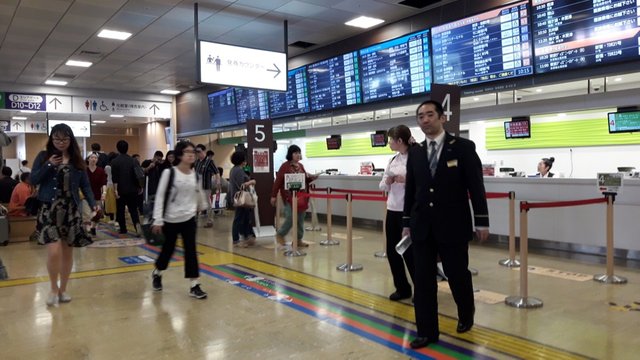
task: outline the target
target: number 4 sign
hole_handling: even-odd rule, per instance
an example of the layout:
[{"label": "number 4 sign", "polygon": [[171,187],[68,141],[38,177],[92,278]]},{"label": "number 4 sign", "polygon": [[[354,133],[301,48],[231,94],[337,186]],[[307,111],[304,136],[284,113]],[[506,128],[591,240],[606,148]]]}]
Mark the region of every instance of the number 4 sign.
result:
[{"label": "number 4 sign", "polygon": [[439,101],[442,105],[444,109],[444,115],[447,120],[444,126],[446,131],[455,135],[460,136],[460,87],[452,85],[432,84],[431,100]]}]

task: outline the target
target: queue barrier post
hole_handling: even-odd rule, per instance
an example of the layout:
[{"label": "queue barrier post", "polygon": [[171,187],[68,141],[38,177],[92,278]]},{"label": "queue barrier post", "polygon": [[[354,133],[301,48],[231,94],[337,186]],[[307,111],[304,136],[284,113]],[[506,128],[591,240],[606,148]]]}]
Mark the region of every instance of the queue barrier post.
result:
[{"label": "queue barrier post", "polygon": [[298,208],[297,204],[298,190],[293,189],[291,190],[292,194],[292,228],[291,232],[292,236],[292,242],[291,249],[284,252],[284,255],[290,257],[305,256],[306,253],[298,249],[298,244],[297,233],[298,227],[297,222],[298,218],[298,214],[297,210]]},{"label": "queue barrier post", "polygon": [[509,195],[509,254],[509,258],[500,260],[499,263],[500,265],[508,267],[520,267],[520,261],[515,258],[516,251],[515,236],[515,192],[510,190]]},{"label": "queue barrier post", "polygon": [[[387,215],[386,202],[383,202],[383,209],[384,213],[383,220],[383,233],[382,231],[383,239],[383,247],[382,251],[374,252],[374,256],[378,258],[385,258],[387,257],[386,248],[386,225]],[[386,198],[388,196],[388,192],[383,192],[383,194]]]},{"label": "queue barrier post", "polygon": [[347,204],[347,262],[343,264],[337,266],[337,270],[345,272],[359,271],[363,270],[363,266],[359,264],[353,264],[352,258],[353,256],[353,244],[352,240],[353,224],[353,205],[352,194],[348,193],[346,196]]},{"label": "queue barrier post", "polygon": [[528,296],[528,213],[529,209],[527,201],[520,201],[520,260],[521,264],[520,269],[520,296],[510,296],[505,299],[505,303],[510,306],[518,308],[538,308],[543,306],[543,302],[540,299]]},{"label": "queue barrier post", "polygon": [[[309,200],[309,204],[311,212],[311,226],[305,228],[305,230],[310,231],[319,231],[322,229],[319,225],[318,217],[317,212],[315,205],[315,199],[311,197]],[[314,184],[310,184],[310,192],[316,189]]]},{"label": "queue barrier post", "polygon": [[[320,245],[327,246],[339,245],[340,241],[332,239],[332,199],[328,196],[326,205],[327,211],[326,215],[327,217],[327,239],[320,241]],[[327,195],[331,195],[332,190],[329,186],[326,191],[327,191]]]},{"label": "queue barrier post", "polygon": [[598,274],[594,275],[593,280],[598,282],[610,284],[623,284],[627,283],[627,278],[615,275],[614,274],[614,246],[613,213],[613,205],[616,193],[603,193],[607,199],[606,222],[606,232],[607,248],[606,263],[607,265],[606,270],[606,274]]}]

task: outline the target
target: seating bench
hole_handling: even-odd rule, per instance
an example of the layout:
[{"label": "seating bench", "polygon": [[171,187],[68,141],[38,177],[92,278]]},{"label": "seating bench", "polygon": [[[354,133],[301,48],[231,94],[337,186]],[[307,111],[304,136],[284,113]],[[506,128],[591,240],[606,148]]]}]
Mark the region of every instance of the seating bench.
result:
[{"label": "seating bench", "polygon": [[29,241],[30,237],[36,228],[36,217],[34,216],[18,217],[20,216],[8,216],[9,224],[9,243],[14,242]]}]

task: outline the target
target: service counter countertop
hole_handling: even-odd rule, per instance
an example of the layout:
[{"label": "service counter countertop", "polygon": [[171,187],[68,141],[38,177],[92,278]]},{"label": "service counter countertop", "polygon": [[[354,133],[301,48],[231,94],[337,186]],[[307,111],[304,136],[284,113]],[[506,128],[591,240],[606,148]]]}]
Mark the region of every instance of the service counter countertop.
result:
[{"label": "service counter countertop", "polygon": [[[606,247],[606,203],[589,205],[554,208],[539,208],[529,210],[529,237],[533,239],[549,240],[573,244]],[[516,236],[519,236],[519,201],[559,201],[589,199],[602,197],[597,188],[595,179],[550,178],[507,178],[485,177],[486,192],[505,192],[514,191],[516,195]],[[614,236],[616,248],[636,251],[640,251],[640,179],[625,179],[622,193],[617,195],[614,207]],[[377,190],[381,176],[354,176],[338,175],[332,176],[322,175],[315,183],[316,187],[323,188],[328,187],[342,189]],[[491,234],[508,235],[508,199],[488,199]],[[354,218],[377,220],[384,220],[385,206],[384,202],[354,201]],[[345,201],[333,200],[333,214],[346,216]],[[315,199],[317,213],[326,214],[326,199]]]}]

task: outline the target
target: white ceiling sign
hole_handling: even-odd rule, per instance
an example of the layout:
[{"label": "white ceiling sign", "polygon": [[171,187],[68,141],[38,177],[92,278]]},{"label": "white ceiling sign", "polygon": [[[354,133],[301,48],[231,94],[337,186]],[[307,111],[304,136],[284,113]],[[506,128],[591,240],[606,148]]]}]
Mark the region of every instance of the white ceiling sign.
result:
[{"label": "white ceiling sign", "polygon": [[25,123],[25,133],[45,133],[47,132],[46,127],[46,121],[28,120]]},{"label": "white ceiling sign", "polygon": [[47,112],[54,113],[72,113],[72,96],[50,95],[45,95],[46,106]]},{"label": "white ceiling sign", "polygon": [[94,97],[83,97],[73,96],[72,107],[74,114],[111,115],[118,115],[131,116],[146,117],[167,118],[171,118],[171,103],[114,99]]},{"label": "white ceiling sign", "polygon": [[52,129],[55,125],[63,123],[69,126],[72,130],[75,137],[83,137],[87,138],[91,136],[90,129],[91,129],[91,125],[89,121],[79,121],[57,120],[48,120],[48,128],[47,133],[50,135]]},{"label": "white ceiling sign", "polygon": [[270,90],[287,91],[287,62],[286,53],[261,50],[204,41],[200,41],[200,82],[207,83]]},{"label": "white ceiling sign", "polygon": [[24,133],[25,131],[25,121],[21,120],[11,120],[10,123],[10,129],[9,131],[13,133]]}]

